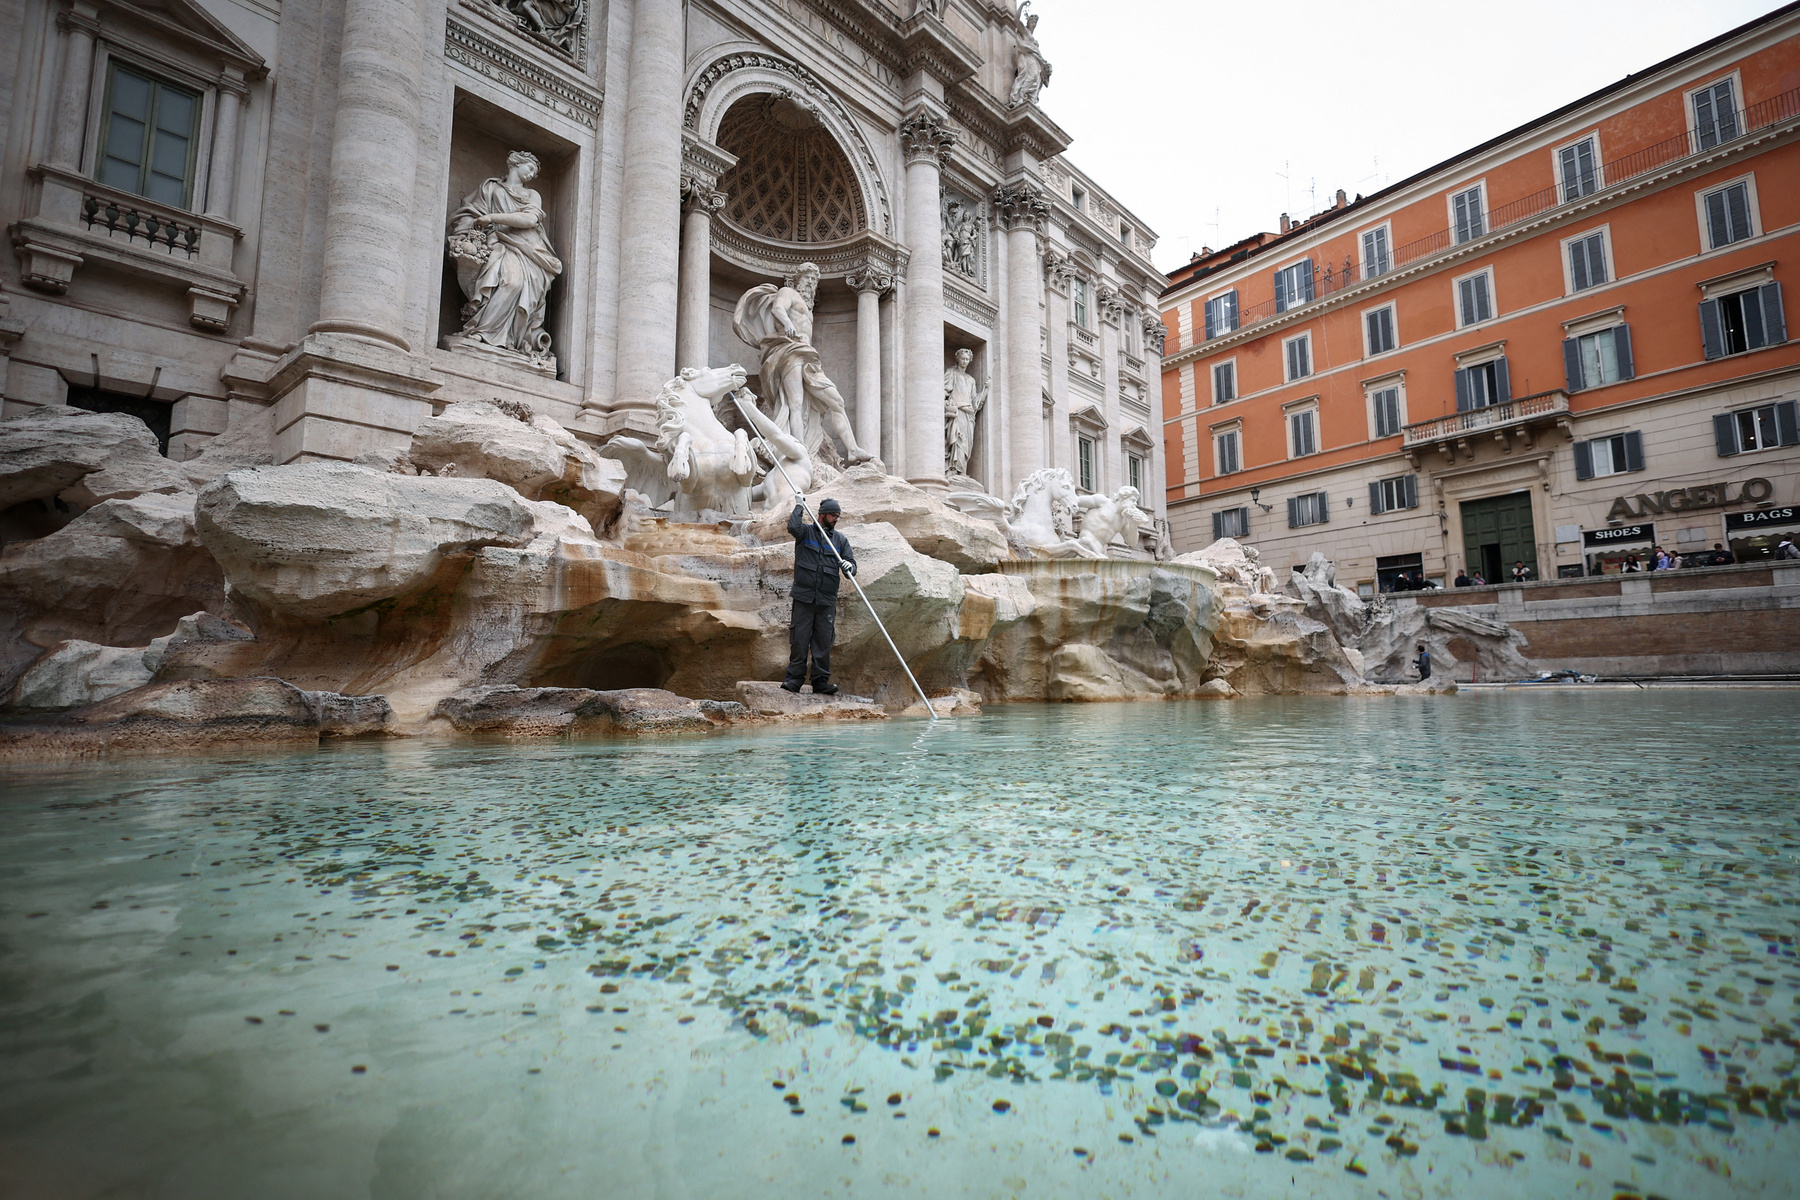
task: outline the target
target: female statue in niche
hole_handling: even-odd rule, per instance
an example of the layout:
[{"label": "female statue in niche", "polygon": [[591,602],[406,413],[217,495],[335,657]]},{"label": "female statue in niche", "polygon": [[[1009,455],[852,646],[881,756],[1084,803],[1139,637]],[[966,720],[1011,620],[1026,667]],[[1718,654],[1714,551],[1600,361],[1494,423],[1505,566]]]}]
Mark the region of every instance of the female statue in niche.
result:
[{"label": "female statue in niche", "polygon": [[540,173],[539,159],[527,151],[510,153],[505,178],[489,178],[467,196],[449,220],[448,252],[456,266],[459,284],[468,301],[463,307],[462,347],[473,344],[522,355],[539,371],[555,372],[550,333],[543,328],[548,290],[564,268],[548,240],[541,195],[526,185]]}]

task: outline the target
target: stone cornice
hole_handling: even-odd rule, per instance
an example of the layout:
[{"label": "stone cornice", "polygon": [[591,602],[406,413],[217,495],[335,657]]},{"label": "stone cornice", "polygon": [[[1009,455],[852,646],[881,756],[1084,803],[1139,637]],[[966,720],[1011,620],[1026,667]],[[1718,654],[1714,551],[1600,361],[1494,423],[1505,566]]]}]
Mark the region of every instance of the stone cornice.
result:
[{"label": "stone cornice", "polygon": [[938,79],[946,86],[958,84],[975,76],[982,64],[982,58],[964,45],[950,31],[941,18],[921,10],[901,23],[902,67],[906,72],[922,71]]},{"label": "stone cornice", "polygon": [[[198,49],[239,70],[249,79],[261,79],[269,73],[268,65],[258,52],[200,7],[185,0],[165,0],[168,13],[160,13],[118,0],[90,0],[107,16],[148,26],[172,39]],[[96,21],[71,9],[58,16],[59,27],[77,26],[97,35],[101,25]]]},{"label": "stone cornice", "polygon": [[690,179],[709,188],[716,186],[719,179],[737,163],[737,157],[700,137],[690,129],[683,128],[682,133],[682,170],[684,181]]},{"label": "stone cornice", "polygon": [[584,78],[572,75],[567,68],[559,69],[491,39],[484,32],[449,17],[445,23],[445,52],[446,58],[529,99],[567,119],[597,129],[604,95]]}]

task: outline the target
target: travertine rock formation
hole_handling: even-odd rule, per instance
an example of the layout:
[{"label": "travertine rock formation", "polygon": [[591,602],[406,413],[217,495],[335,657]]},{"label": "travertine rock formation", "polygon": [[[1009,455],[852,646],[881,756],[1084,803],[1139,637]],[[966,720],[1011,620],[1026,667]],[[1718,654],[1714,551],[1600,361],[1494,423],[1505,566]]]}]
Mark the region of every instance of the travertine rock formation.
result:
[{"label": "travertine rock formation", "polygon": [[127,498],[153,492],[169,493],[192,490],[185,473],[159,453],[157,441],[146,425],[135,417],[111,413],[96,413],[66,406],[43,406],[21,416],[0,421],[0,510],[25,501],[56,497],[65,503],[87,508],[108,499]]},{"label": "travertine rock formation", "polygon": [[8,544],[0,554],[0,695],[11,689],[26,666],[47,648],[71,639],[111,646],[143,646],[173,630],[179,618],[201,610],[224,611],[224,579],[216,561],[198,542],[186,513],[192,510],[193,497],[176,495],[103,502],[47,536]]},{"label": "travertine rock formation", "polygon": [[[885,523],[894,527],[916,551],[969,572],[992,570],[997,563],[1014,557],[999,529],[992,522],[972,517],[934,498],[921,489],[870,464],[858,464],[816,487],[815,498],[833,497],[843,505],[842,527],[863,523]],[[776,511],[754,524],[753,531],[767,540],[785,539],[786,511]]]},{"label": "travertine rock formation", "polygon": [[[0,754],[253,742],[292,742],[369,732],[541,734],[700,731],[736,721],[876,716],[924,709],[860,596],[844,589],[833,666],[839,697],[792,696],[775,686],[785,664],[793,549],[781,510],[757,522],[693,523],[657,515],[623,485],[623,469],[552,423],[506,405],[456,404],[423,423],[410,448],[367,463],[231,464],[266,454],[258,437],[223,443],[195,475],[217,474],[200,492],[145,493],[98,502],[54,532],[8,545],[0,556],[0,689],[13,713],[65,712],[9,726]],[[1253,550],[1222,542],[1188,562],[1016,557],[1001,530],[871,466],[853,466],[818,489],[842,501],[862,587],[912,671],[948,714],[978,712],[982,700],[1108,700],[1367,690],[1354,640],[1380,640],[1379,668],[1429,624],[1444,636],[1432,648],[1450,666],[1458,637],[1505,645],[1511,631],[1459,615],[1379,616],[1365,631],[1357,602],[1319,559],[1293,580],[1301,598],[1273,595]],[[39,437],[38,467],[14,477],[27,492],[118,476],[108,451],[57,459]],[[40,423],[114,437],[113,423],[52,414]],[[118,435],[116,455],[137,462],[144,438]]]},{"label": "travertine rock formation", "polygon": [[0,761],[8,759],[135,753],[239,744],[290,745],[316,744],[321,737],[363,736],[387,730],[390,711],[380,696],[344,696],[303,691],[277,678],[245,678],[151,684],[70,713],[50,718],[0,723]]},{"label": "travertine rock formation", "polygon": [[277,612],[297,617],[330,618],[400,595],[423,585],[448,555],[492,545],[523,546],[535,532],[534,514],[516,491],[493,480],[399,476],[343,463],[314,462],[234,470],[206,488],[198,498],[196,524],[201,541],[219,562],[234,589]]},{"label": "travertine rock formation", "polygon": [[1412,605],[1398,606],[1381,599],[1373,606],[1370,620],[1359,640],[1371,681],[1398,682],[1414,677],[1410,665],[1422,643],[1432,653],[1434,680],[1440,675],[1448,680],[1458,665],[1473,662],[1475,675],[1482,680],[1516,680],[1534,677],[1538,672],[1525,656],[1526,637],[1510,626],[1462,609]]},{"label": "travertine rock formation", "polygon": [[1367,605],[1354,591],[1337,585],[1334,566],[1322,553],[1314,552],[1303,569],[1292,572],[1288,584],[1289,590],[1302,601],[1309,617],[1330,627],[1341,645],[1353,647],[1361,636],[1368,617]]}]

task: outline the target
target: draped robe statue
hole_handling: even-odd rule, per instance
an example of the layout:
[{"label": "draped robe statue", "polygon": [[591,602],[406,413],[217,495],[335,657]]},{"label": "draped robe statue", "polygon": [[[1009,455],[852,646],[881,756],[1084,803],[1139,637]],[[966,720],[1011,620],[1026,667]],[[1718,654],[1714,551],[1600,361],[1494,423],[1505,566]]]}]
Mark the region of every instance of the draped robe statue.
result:
[{"label": "draped robe statue", "polygon": [[555,371],[550,334],[544,327],[546,301],[550,287],[564,269],[545,232],[545,216],[540,195],[526,185],[540,172],[537,156],[520,151],[509,155],[507,176],[488,179],[466,197],[450,219],[448,251],[456,266],[459,285],[467,298],[461,335],[466,342],[522,355],[538,370]]},{"label": "draped robe statue", "polygon": [[955,365],[946,369],[944,377],[945,411],[946,468],[953,474],[966,476],[972,449],[976,420],[988,398],[989,387],[979,386],[967,369],[972,359],[972,352],[966,348],[956,351]]}]

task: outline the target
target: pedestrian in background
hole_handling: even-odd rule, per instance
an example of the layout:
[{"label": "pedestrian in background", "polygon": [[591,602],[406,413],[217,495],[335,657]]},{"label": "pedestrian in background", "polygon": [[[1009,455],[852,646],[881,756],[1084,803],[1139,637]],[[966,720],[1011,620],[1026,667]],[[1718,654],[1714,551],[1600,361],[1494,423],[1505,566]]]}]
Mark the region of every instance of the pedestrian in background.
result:
[{"label": "pedestrian in background", "polygon": [[1413,665],[1418,669],[1421,682],[1429,680],[1431,673],[1431,660],[1429,652],[1425,645],[1421,644],[1416,647],[1418,654]]}]

